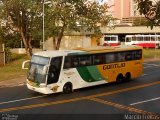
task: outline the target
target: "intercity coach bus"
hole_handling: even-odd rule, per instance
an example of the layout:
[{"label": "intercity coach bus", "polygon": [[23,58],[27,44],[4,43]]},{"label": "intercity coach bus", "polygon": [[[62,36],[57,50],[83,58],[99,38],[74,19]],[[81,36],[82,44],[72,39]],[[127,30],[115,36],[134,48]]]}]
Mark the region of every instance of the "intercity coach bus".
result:
[{"label": "intercity coach bus", "polygon": [[[133,79],[142,75],[143,70],[143,66],[142,47],[132,45],[134,46],[122,46],[108,47],[100,46],[93,48],[83,48],[72,50],[45,51],[42,51],[34,54],[31,58],[27,76],[27,87],[31,90],[45,94],[48,94],[60,92],[69,93],[76,89],[92,86],[113,82],[117,82],[119,83],[124,81]],[[24,67],[26,62],[23,62],[23,69]]]}]

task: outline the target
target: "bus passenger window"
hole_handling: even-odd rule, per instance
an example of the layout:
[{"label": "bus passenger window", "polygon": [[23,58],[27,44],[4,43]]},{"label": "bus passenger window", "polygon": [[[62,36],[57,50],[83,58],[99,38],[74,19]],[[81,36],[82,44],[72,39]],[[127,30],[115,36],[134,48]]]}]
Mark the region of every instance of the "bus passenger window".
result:
[{"label": "bus passenger window", "polygon": [[155,41],[155,37],[151,37],[151,41]]},{"label": "bus passenger window", "polygon": [[78,62],[79,61],[78,57],[74,57],[76,56],[72,57],[72,67],[74,68],[78,66],[79,65]]},{"label": "bus passenger window", "polygon": [[135,59],[137,59],[137,60],[142,58],[142,51],[140,49],[139,51],[135,51]]},{"label": "bus passenger window", "polygon": [[111,53],[112,54],[106,54],[105,57],[106,63],[110,63],[115,62],[115,55]]},{"label": "bus passenger window", "polygon": [[79,60],[80,60],[79,63],[80,61],[80,65],[84,66],[91,65],[92,64],[91,60],[91,56],[81,56]]},{"label": "bus passenger window", "polygon": [[70,57],[65,57],[64,66],[64,68],[70,68],[71,66],[71,64]]},{"label": "bus passenger window", "polygon": [[103,64],[103,60],[104,56],[103,54],[96,54],[98,55],[94,55],[93,58],[93,63],[94,65]]},{"label": "bus passenger window", "polygon": [[128,52],[126,52],[125,55],[125,60],[133,60],[134,59],[134,55],[132,51]]},{"label": "bus passenger window", "polygon": [[129,36],[127,39],[126,37],[126,42],[131,42],[131,38]]},{"label": "bus passenger window", "polygon": [[116,59],[120,62],[125,60],[125,54],[123,53],[118,53],[117,56],[118,58]]}]

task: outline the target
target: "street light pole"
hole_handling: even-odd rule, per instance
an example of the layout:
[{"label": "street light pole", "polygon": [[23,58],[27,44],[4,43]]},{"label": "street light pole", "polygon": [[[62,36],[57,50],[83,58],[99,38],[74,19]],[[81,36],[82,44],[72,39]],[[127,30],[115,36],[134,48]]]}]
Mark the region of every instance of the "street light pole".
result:
[{"label": "street light pole", "polygon": [[45,36],[44,33],[44,8],[45,0],[43,0],[43,39],[42,46],[42,50],[45,50],[44,43]]}]

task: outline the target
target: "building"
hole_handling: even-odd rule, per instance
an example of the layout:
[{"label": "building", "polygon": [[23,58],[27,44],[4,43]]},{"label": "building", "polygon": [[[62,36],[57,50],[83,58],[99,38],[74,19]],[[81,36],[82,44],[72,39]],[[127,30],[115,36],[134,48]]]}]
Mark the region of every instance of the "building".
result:
[{"label": "building", "polygon": [[109,5],[107,6],[111,6],[110,7],[108,11],[110,15],[111,14],[114,18],[117,18],[121,20],[123,17],[130,17],[130,0],[105,0],[105,2]]}]

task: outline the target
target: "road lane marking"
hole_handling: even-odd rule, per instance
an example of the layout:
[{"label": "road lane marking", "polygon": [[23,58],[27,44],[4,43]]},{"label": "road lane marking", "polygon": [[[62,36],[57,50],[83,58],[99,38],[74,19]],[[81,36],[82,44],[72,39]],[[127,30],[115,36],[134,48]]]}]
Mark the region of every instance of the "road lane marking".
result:
[{"label": "road lane marking", "polygon": [[87,98],[85,97],[81,97],[79,98],[70,99],[66,100],[56,101],[48,103],[37,104],[22,106],[18,107],[14,107],[10,108],[0,109],[0,112],[7,112],[17,110],[23,110],[32,108],[43,107],[53,105],[62,104],[72,102],[82,100]]},{"label": "road lane marking", "polygon": [[138,109],[133,107],[127,106],[120,104],[108,101],[97,98],[90,98],[88,99],[99,103],[100,103],[114,107],[120,109],[130,111],[130,112],[134,112],[140,114],[148,114],[146,115],[151,114],[156,114],[154,113],[149,112],[142,110]]},{"label": "road lane marking", "polygon": [[149,74],[143,74],[141,77],[147,76]]},{"label": "road lane marking", "polygon": [[89,97],[98,97],[105,96],[108,95],[106,96],[110,95],[120,93],[129,91],[138,89],[143,88],[150,86],[151,86],[155,85],[160,84],[160,81],[155,81],[157,82],[153,82],[144,84],[131,87],[127,88],[114,91],[102,93],[94,95],[88,96]]},{"label": "road lane marking", "polygon": [[132,87],[118,90],[109,92],[102,93],[88,96],[76,98],[65,100],[56,101],[48,103],[35,104],[31,105],[22,106],[18,107],[14,107],[8,108],[0,109],[0,112],[7,112],[17,110],[22,110],[29,109],[33,108],[42,107],[53,105],[62,104],[72,102],[83,100],[97,97],[106,96],[114,94],[116,94],[129,91],[138,89],[151,86],[154,85],[160,84],[160,81],[155,81],[157,82],[147,83],[145,84]]},{"label": "road lane marking", "polygon": [[160,97],[155,98],[151,99],[138,102],[130,104],[131,106],[144,103],[157,100],[160,99]]},{"label": "road lane marking", "polygon": [[154,64],[144,63],[144,65],[155,66],[156,67],[160,67],[160,65]]},{"label": "road lane marking", "polygon": [[0,105],[5,104],[17,102],[29,100],[33,99],[40,98],[47,96],[48,95],[41,95],[43,96],[38,96],[34,97],[26,98],[15,100],[4,102],[0,102]]},{"label": "road lane marking", "polygon": [[142,67],[145,69],[150,68],[155,66],[145,66],[147,67]]}]

